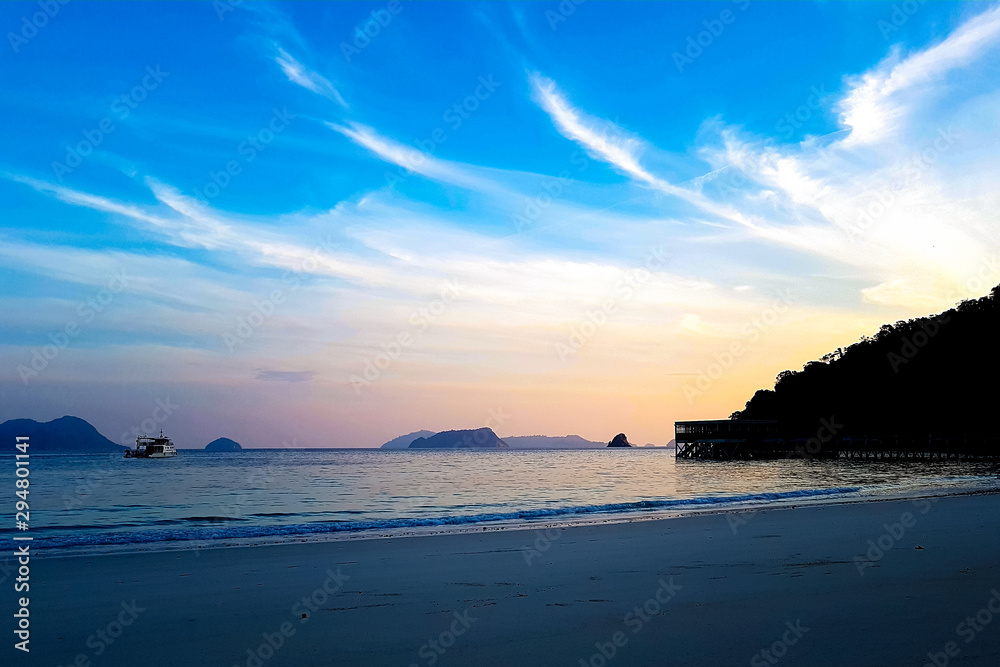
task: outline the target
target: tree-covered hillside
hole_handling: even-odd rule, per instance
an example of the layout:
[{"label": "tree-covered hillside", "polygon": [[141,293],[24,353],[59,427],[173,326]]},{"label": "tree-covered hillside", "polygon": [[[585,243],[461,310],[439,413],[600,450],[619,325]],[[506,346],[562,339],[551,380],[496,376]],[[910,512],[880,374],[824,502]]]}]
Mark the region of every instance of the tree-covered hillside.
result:
[{"label": "tree-covered hillside", "polygon": [[997,346],[1000,341],[1000,284],[986,297],[961,302],[958,306],[938,315],[884,325],[872,336],[806,364],[802,371],[782,371],[777,377],[774,390],[758,390],[743,410],[732,414],[733,419],[778,419],[787,429],[807,433],[815,430],[820,419],[833,419],[844,427],[840,435],[854,434],[911,435],[996,435],[998,428],[996,419],[1000,363]]}]

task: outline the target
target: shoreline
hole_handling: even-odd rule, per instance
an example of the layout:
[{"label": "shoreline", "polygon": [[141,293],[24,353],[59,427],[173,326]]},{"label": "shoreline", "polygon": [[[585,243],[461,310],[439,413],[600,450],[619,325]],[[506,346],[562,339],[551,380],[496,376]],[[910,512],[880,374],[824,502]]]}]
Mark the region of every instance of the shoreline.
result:
[{"label": "shoreline", "polygon": [[[167,664],[256,667],[278,665],[545,665],[776,664],[763,659],[781,652],[787,664],[834,665],[922,664],[954,642],[963,659],[988,664],[1000,655],[1000,613],[966,643],[955,626],[985,607],[1000,584],[1000,493],[971,493],[919,499],[822,504],[694,514],[658,521],[274,545],[267,550],[256,547],[40,558],[33,565],[33,658],[65,666],[81,655],[102,665]],[[87,640],[125,613],[122,605],[136,605],[142,612],[98,658]]]},{"label": "shoreline", "polygon": [[507,520],[392,528],[374,528],[352,531],[306,533],[239,538],[194,539],[153,541],[136,544],[108,544],[88,546],[42,547],[38,551],[55,557],[102,556],[199,550],[269,547],[296,544],[308,544],[349,541],[395,539],[408,537],[477,534],[488,532],[511,532],[544,529],[667,521],[690,516],[730,514],[814,506],[885,502],[936,497],[1000,494],[1000,482],[996,486],[981,488],[933,487],[882,495],[866,495],[856,492],[849,495],[831,494],[799,496],[769,501],[757,500],[701,506],[694,504],[678,508],[613,512],[591,512],[542,518],[535,520]]}]

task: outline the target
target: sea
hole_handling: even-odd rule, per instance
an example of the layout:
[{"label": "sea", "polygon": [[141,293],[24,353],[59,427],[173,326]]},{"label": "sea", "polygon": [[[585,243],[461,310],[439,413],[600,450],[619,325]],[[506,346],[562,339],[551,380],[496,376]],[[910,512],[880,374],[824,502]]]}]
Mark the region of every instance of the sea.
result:
[{"label": "sea", "polygon": [[[30,459],[29,516],[26,530],[18,530],[13,516],[0,527],[0,537],[31,536],[33,548],[75,553],[172,549],[387,536],[563,524],[634,520],[739,507],[758,507],[970,492],[990,492],[1000,489],[1000,466],[994,462],[889,462],[791,459],[730,462],[677,460],[667,448],[582,450],[469,450],[266,449],[227,453],[181,450],[176,458],[156,460],[125,459],[119,454],[33,454]],[[13,457],[5,456],[0,484],[14,491]]]}]

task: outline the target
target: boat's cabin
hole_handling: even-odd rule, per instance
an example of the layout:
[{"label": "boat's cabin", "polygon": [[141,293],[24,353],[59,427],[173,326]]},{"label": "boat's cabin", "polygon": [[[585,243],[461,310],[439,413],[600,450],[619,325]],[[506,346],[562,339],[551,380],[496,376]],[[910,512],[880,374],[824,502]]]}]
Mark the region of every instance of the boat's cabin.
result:
[{"label": "boat's cabin", "polygon": [[136,445],[135,449],[125,448],[124,455],[127,458],[164,458],[176,456],[177,452],[175,447],[169,438],[164,436],[161,429],[159,437],[147,436],[143,435],[136,438]]},{"label": "boat's cabin", "polygon": [[163,453],[174,449],[172,444],[168,438],[160,437],[161,438],[149,437],[138,437],[136,444],[137,450],[146,454]]}]

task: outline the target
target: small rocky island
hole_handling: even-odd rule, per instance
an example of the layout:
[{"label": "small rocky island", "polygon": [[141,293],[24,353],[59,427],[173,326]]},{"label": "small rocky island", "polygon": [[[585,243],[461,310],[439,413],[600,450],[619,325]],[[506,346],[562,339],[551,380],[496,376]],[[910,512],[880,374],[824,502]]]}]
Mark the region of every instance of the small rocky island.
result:
[{"label": "small rocky island", "polygon": [[228,438],[223,437],[215,440],[206,445],[205,450],[212,452],[233,452],[242,451],[242,446],[238,443]]},{"label": "small rocky island", "polygon": [[607,447],[632,447],[624,433],[619,433],[608,443]]}]

